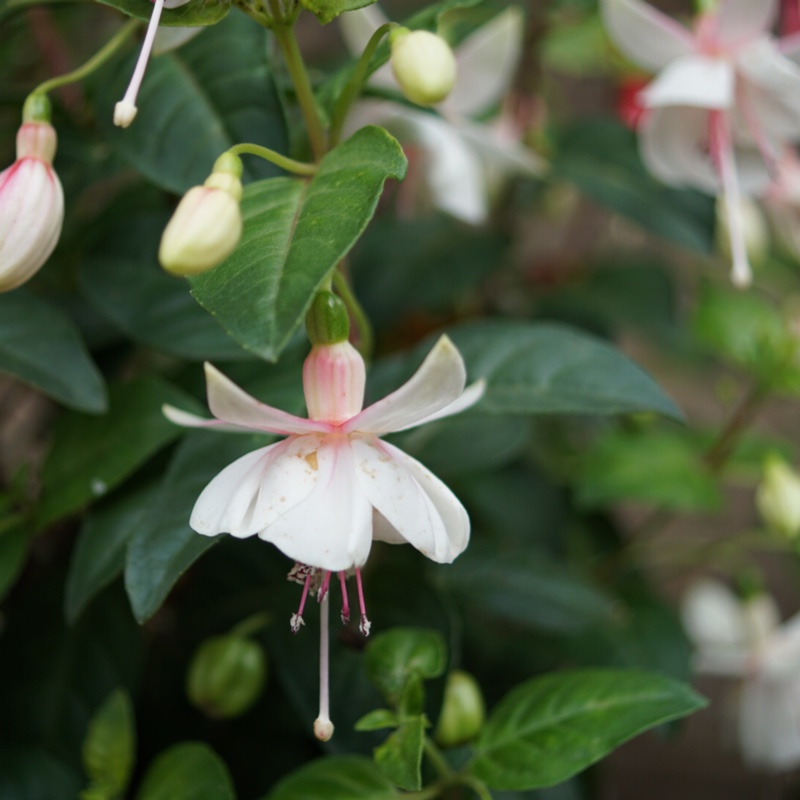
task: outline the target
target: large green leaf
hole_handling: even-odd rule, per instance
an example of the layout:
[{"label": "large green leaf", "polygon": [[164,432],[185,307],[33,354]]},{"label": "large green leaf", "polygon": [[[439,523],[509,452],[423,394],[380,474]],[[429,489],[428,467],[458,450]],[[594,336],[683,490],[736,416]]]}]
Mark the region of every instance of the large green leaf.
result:
[{"label": "large green leaf", "polygon": [[178,447],[156,495],[129,541],[125,569],[125,584],[134,614],[139,622],[143,622],[158,610],[175,582],[199,556],[218,541],[220,537],[208,537],[197,534],[188,526],[191,510],[202,489],[220,471],[237,458],[254,449],[253,437],[220,433],[198,432],[187,437]]},{"label": "large green leaf", "polygon": [[[285,123],[269,68],[265,33],[261,27],[242,15],[236,14],[191,41],[183,47],[152,59],[139,94],[137,118],[128,129],[113,127],[111,109],[122,96],[133,67],[134,53],[116,69],[115,79],[103,85],[99,104],[109,109],[98,118],[110,143],[151,181],[163,188],[179,193],[206,180],[216,159],[231,146],[242,141],[265,145],[283,152],[286,148]],[[279,171],[263,160],[246,158],[244,179],[262,178]]]},{"label": "large green leaf", "polygon": [[106,407],[106,393],[103,379],[88,353],[80,334],[71,319],[57,307],[25,289],[0,295],[0,370],[7,372],[36,387],[49,396],[70,407],[87,412],[103,412]]},{"label": "large green leaf", "polygon": [[85,770],[92,784],[85,794],[85,800],[96,798],[106,798],[113,800],[123,795],[130,779],[134,764],[135,752],[135,721],[133,707],[129,696],[124,690],[118,689],[111,694],[92,718],[83,745],[83,758]]},{"label": "large green leaf", "polygon": [[185,281],[169,276],[152,262],[147,263],[135,258],[110,258],[103,256],[89,259],[81,265],[79,276],[81,289],[99,313],[106,317],[131,338],[154,349],[191,360],[233,360],[249,358],[250,354],[245,351],[228,336],[210,315],[203,311],[192,298]]},{"label": "large green leaf", "polygon": [[146,773],[136,800],[219,800],[237,800],[234,789],[226,764],[206,745],[199,742],[186,742],[174,746],[161,753]]},{"label": "large green leaf", "polygon": [[72,623],[77,619],[91,599],[103,588],[122,572],[125,562],[126,549],[130,539],[139,528],[146,511],[152,503],[157,487],[149,485],[119,497],[114,496],[88,514],[82,526],[72,558],[66,586],[65,609],[67,620]]},{"label": "large green leaf", "polygon": [[242,202],[244,229],[239,247],[222,265],[191,280],[193,294],[202,305],[213,314],[233,338],[248,349],[266,359],[275,361],[301,322],[313,296],[325,278],[351,248],[372,217],[384,183],[390,177],[403,179],[407,162],[397,141],[383,129],[371,126],[363,129],[325,156],[316,175],[310,181],[291,178],[274,179],[248,186]]},{"label": "large green leaf", "polygon": [[386,741],[375,750],[375,760],[391,780],[401,788],[414,791],[421,789],[421,768],[426,722],[424,715],[416,715],[404,719],[396,730],[390,734]]},{"label": "large green leaf", "polygon": [[354,756],[328,757],[314,761],[289,775],[278,783],[265,800],[395,800],[396,794],[393,785],[374,762],[366,758]]},{"label": "large green leaf", "polygon": [[75,413],[66,414],[57,424],[53,444],[42,473],[42,500],[39,507],[37,521],[41,526],[81,508],[91,500],[103,496],[155,453],[179,435],[181,430],[165,418],[161,409],[167,403],[194,410],[197,405],[193,399],[169,384],[153,376],[111,386],[109,413],[101,417],[89,417]]},{"label": "large green leaf", "polygon": [[527,682],[512,690],[495,708],[476,743],[472,771],[494,789],[528,789],[549,786],[565,780],[603,757],[624,742],[645,730],[669,720],[684,716],[704,706],[705,701],[684,684],[657,674],[628,670],[606,670],[596,669],[550,674]]},{"label": "large green leaf", "polygon": [[[180,26],[191,27],[212,25],[223,19],[227,14],[231,5],[230,0],[190,0],[190,2],[176,8],[164,8],[159,24],[169,26]],[[147,0],[99,0],[99,2],[117,9],[130,16],[143,21],[149,21],[153,12],[152,4]],[[12,0],[13,3],[20,0]]]}]

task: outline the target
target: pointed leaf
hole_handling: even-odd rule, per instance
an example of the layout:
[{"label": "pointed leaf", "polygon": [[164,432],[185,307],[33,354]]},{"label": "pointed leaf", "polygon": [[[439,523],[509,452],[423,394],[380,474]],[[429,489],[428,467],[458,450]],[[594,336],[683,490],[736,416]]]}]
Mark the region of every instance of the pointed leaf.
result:
[{"label": "pointed leaf", "polygon": [[77,328],[69,317],[56,306],[23,288],[15,292],[0,295],[0,370],[7,372],[34,386],[52,398],[74,409],[89,412],[103,412],[107,405],[105,386],[102,377],[90,356]]},{"label": "pointed leaf", "polygon": [[393,785],[377,766],[369,759],[357,756],[349,756],[329,757],[311,762],[280,781],[265,800],[396,800],[396,793]]},{"label": "pointed leaf", "polygon": [[[184,5],[172,9],[164,8],[159,24],[169,26],[207,26],[217,23],[226,16],[230,8],[230,0],[192,0]],[[137,19],[148,22],[152,14],[152,4],[147,0],[98,0],[101,2]],[[12,0],[13,3],[20,0]]]},{"label": "pointed leaf", "polygon": [[218,800],[237,800],[234,789],[227,767],[211,748],[201,742],[186,742],[173,746],[159,755],[146,774],[139,792],[136,796],[137,800]]},{"label": "pointed leaf", "polygon": [[384,183],[390,177],[403,179],[407,162],[397,141],[382,128],[366,127],[326,155],[313,179],[278,178],[247,186],[242,203],[244,230],[240,245],[231,257],[214,270],[191,279],[192,292],[199,302],[215,316],[232,337],[246,348],[266,359],[275,361],[300,324],[313,296],[325,278],[351,248],[372,217]]},{"label": "pointed leaf", "polygon": [[686,685],[657,674],[636,671],[595,669],[551,674],[527,682],[515,688],[494,709],[476,744],[472,771],[494,789],[522,790],[550,786],[565,780],[603,757],[625,741],[654,726],[686,715],[703,707],[707,703]]},{"label": "pointed leaf", "polygon": [[375,760],[390,780],[403,789],[414,791],[421,789],[421,765],[424,740],[425,722],[424,716],[419,715],[404,720],[396,731],[392,733],[382,745],[375,749]]}]

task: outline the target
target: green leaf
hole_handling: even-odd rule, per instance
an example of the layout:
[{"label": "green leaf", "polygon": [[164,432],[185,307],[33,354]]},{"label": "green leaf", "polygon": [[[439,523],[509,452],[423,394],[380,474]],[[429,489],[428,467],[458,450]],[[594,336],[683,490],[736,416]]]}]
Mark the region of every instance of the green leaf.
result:
[{"label": "green leaf", "polygon": [[222,433],[198,432],[186,437],[176,450],[157,492],[129,542],[125,568],[125,584],[135,617],[141,624],[158,610],[174,584],[190,565],[221,538],[198,535],[189,526],[189,520],[194,504],[205,485],[219,472],[237,458],[254,449],[252,437]]},{"label": "green leaf", "polygon": [[103,412],[107,406],[105,386],[102,377],[90,356],[78,330],[70,318],[56,306],[25,289],[0,295],[0,370],[7,372],[34,386],[52,398],[74,409],[89,412]]},{"label": "green leaf", "polygon": [[441,634],[433,630],[405,627],[398,627],[376,636],[367,647],[365,665],[368,677],[387,697],[394,705],[398,702],[409,679],[414,677],[428,679],[440,676],[445,670],[447,659],[445,644]]},{"label": "green leaf", "polygon": [[596,118],[570,126],[559,133],[559,151],[551,162],[553,175],[570,181],[595,201],[635,221],[645,229],[690,248],[705,253],[713,252],[715,216],[713,199],[694,191],[669,189],[649,175],[639,157],[635,134],[614,120]]},{"label": "green leaf", "polygon": [[471,606],[475,605],[474,614],[486,614],[535,629],[562,633],[573,633],[611,617],[614,607],[612,599],[563,566],[542,554],[528,549],[501,553],[469,551],[451,567],[440,572],[438,576],[442,583]]},{"label": "green leaf", "polygon": [[657,674],[636,671],[595,669],[551,674],[527,682],[515,688],[495,707],[476,744],[471,771],[494,789],[529,789],[550,786],[565,780],[603,757],[625,741],[654,726],[686,715],[703,707],[706,701],[685,685]]},{"label": "green leaf", "polygon": [[119,497],[114,496],[107,502],[100,504],[88,514],[81,528],[71,562],[66,584],[65,611],[68,622],[73,623],[95,595],[121,573],[124,566],[127,546],[130,539],[139,528],[147,510],[152,503],[157,487],[149,485]]},{"label": "green leaf", "polygon": [[265,800],[396,800],[396,793],[393,785],[378,767],[369,759],[357,756],[335,756],[316,760],[302,767],[279,782]]},{"label": "green leaf", "polygon": [[[138,54],[131,51],[129,58],[117,66],[114,79],[102,84],[98,104],[109,110],[98,118],[106,138],[133,166],[159,187],[179,193],[201,183],[207,178],[216,159],[234,144],[244,141],[261,144],[283,152],[287,146],[285,123],[269,67],[266,33],[259,25],[241,14],[235,14],[181,47],[151,60],[138,99],[138,116],[127,130],[113,126],[111,109],[124,92]],[[251,180],[277,174],[278,169],[261,159],[244,160],[244,179]],[[151,5],[142,0],[149,16]]]},{"label": "green leaf", "polygon": [[136,800],[219,800],[236,800],[235,792],[227,767],[211,748],[201,742],[186,742],[174,746],[161,753],[146,773]]},{"label": "green leaf", "polygon": [[210,315],[203,311],[192,298],[186,281],[169,276],[153,262],[144,262],[143,259],[111,257],[105,255],[88,259],[81,264],[79,278],[81,290],[99,313],[113,323],[130,338],[156,350],[192,360],[240,360],[251,357],[228,336]]},{"label": "green leaf", "polygon": [[38,747],[13,746],[0,746],[0,800],[43,800],[43,798],[77,798],[80,786],[80,780],[77,768],[73,770],[42,748]]},{"label": "green leaf", "polygon": [[343,13],[365,7],[373,4],[376,0],[300,0],[302,6],[316,16],[322,24],[327,24]]},{"label": "green leaf", "polygon": [[278,178],[248,186],[242,202],[244,229],[240,244],[232,256],[214,270],[191,279],[192,292],[196,298],[242,346],[268,360],[276,360],[302,321],[313,296],[329,273],[351,248],[372,217],[385,180],[391,177],[402,179],[405,173],[406,159],[397,141],[381,128],[367,126],[322,158],[318,172],[311,181],[292,178]]},{"label": "green leaf", "polygon": [[114,800],[124,794],[130,779],[135,759],[135,723],[134,712],[129,696],[124,690],[118,689],[111,694],[92,718],[83,745],[83,761],[86,772],[92,784],[85,796],[108,798],[106,800]]},{"label": "green leaf", "polygon": [[65,414],[57,423],[53,444],[42,473],[42,497],[37,522],[43,527],[54,520],[80,509],[91,500],[101,497],[121,482],[155,453],[179,435],[181,430],[165,418],[160,408],[166,403],[195,410],[198,404],[190,397],[157,377],[148,377],[111,386],[108,415],[93,418],[75,413]]},{"label": "green leaf", "polygon": [[[230,9],[230,0],[192,0],[184,5],[171,9],[164,7],[159,25],[194,27],[213,25],[225,17]],[[146,0],[98,0],[104,4],[110,6],[134,18],[147,22],[152,16],[152,5]]]},{"label": "green leaf", "polygon": [[362,717],[355,723],[355,729],[359,731],[370,731],[397,727],[400,723],[396,713],[388,709],[375,709]]},{"label": "green leaf", "polygon": [[586,457],[579,480],[578,497],[580,503],[586,506],[597,506],[621,500],[636,500],[667,508],[681,510],[707,510],[719,507],[721,499],[717,483],[703,462],[700,445],[692,440],[681,430],[649,430],[613,430],[600,437],[593,445]]},{"label": "green leaf", "polygon": [[410,718],[404,719],[399,728],[390,735],[384,743],[375,749],[374,756],[377,763],[392,782],[404,789],[413,791],[421,789],[421,766],[426,722],[423,714]]},{"label": "green leaf", "polygon": [[10,591],[25,564],[28,552],[28,548],[31,537],[30,530],[20,527],[3,531],[0,535],[0,601]]}]

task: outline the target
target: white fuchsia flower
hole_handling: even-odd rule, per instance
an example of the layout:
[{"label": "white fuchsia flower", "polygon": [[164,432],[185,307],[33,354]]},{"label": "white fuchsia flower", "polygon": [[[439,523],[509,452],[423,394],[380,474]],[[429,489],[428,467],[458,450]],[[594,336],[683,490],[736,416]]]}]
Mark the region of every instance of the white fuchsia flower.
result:
[{"label": "white fuchsia flower", "polygon": [[[371,123],[385,125],[404,142],[417,147],[422,155],[420,174],[434,206],[458,219],[471,224],[481,224],[488,218],[490,199],[498,184],[511,174],[538,175],[544,170],[541,159],[521,143],[521,132],[510,116],[502,114],[488,121],[486,117],[499,105],[509,88],[521,54],[524,29],[521,9],[511,6],[455,47],[456,77],[452,92],[435,107],[438,115],[385,101],[365,100],[358,102],[348,118],[347,130],[351,132]],[[376,5],[342,14],[339,19],[344,40],[351,54],[360,55],[373,33],[388,20]],[[369,85],[397,90],[398,86],[388,63],[372,75]]]},{"label": "white fuchsia flower", "polygon": [[133,74],[122,100],[116,104],[113,118],[114,124],[127,129],[134,120],[138,111],[136,103],[138,95],[155,39],[163,8],[173,9],[184,5],[191,0],[153,0],[153,9],[144,40]]},{"label": "white fuchsia flower", "polygon": [[[384,434],[401,431],[460,412],[475,403],[483,393],[482,381],[465,389],[466,373],[462,358],[450,340],[443,335],[410,381],[379,401],[363,409],[365,370],[363,358],[347,341],[315,345],[304,363],[303,382],[309,419],[301,418],[258,402],[207,363],[206,368],[208,403],[217,420],[206,420],[167,406],[164,413],[175,423],[187,426],[279,434],[287,438],[238,459],[217,475],[198,497],[189,523],[194,530],[209,537],[225,532],[239,538],[255,536],[274,544],[297,564],[288,577],[304,585],[300,606],[290,621],[294,633],[304,624],[302,614],[309,592],[326,602],[332,573],[337,574],[343,594],[342,620],[345,624],[351,615],[344,579],[354,571],[360,608],[359,630],[366,636],[369,632],[360,571],[367,559],[373,540],[410,544],[435,562],[450,563],[468,546],[470,528],[467,512],[449,488],[421,464],[381,438]],[[333,729],[328,716],[327,661],[322,668],[320,716],[315,729],[319,738],[330,738]],[[327,658],[327,605],[322,612],[322,658]]]},{"label": "white fuchsia flower", "polygon": [[62,186],[52,166],[57,144],[56,131],[47,121],[26,121],[17,132],[15,163],[0,174],[0,292],[9,291],[26,282],[38,271],[52,253],[60,236],[64,213],[64,199]]},{"label": "white fuchsia flower", "polygon": [[682,606],[682,617],[686,631],[697,649],[695,667],[698,672],[723,677],[737,678],[740,682],[737,713],[738,742],[743,759],[750,767],[784,772],[800,765],[800,613],[782,624],[776,604],[770,595],[761,594],[744,601],[740,600],[722,583],[707,578],[694,584],[685,595]]},{"label": "white fuchsia flower", "polygon": [[641,0],[602,0],[601,6],[606,27],[620,50],[640,66],[659,73],[640,96],[649,113],[640,128],[642,157],[652,173],[669,185],[694,187],[713,194],[725,195],[733,258],[732,281],[742,287],[752,280],[744,239],[740,195],[763,193],[785,142],[800,138],[800,69],[782,53],[781,44],[769,34],[777,12],[778,0],[720,0],[715,11],[700,15],[690,30]]}]

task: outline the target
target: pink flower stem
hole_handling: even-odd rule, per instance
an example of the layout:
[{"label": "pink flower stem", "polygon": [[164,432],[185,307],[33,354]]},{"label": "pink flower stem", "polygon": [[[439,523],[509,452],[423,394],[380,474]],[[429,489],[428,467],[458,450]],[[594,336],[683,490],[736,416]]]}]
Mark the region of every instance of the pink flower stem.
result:
[{"label": "pink flower stem", "polygon": [[313,574],[308,574],[305,579],[299,607],[297,613],[291,616],[290,625],[293,633],[297,633],[301,627],[305,624],[302,615],[307,598]]},{"label": "pink flower stem", "polygon": [[360,617],[359,630],[364,636],[368,636],[371,628],[371,623],[367,617],[366,612],[362,581],[360,569],[356,569],[355,572],[356,579],[360,613]]},{"label": "pink flower stem", "polygon": [[331,578],[331,571],[326,571],[321,585],[319,589],[317,598],[319,602],[323,602],[322,601],[327,595]]},{"label": "pink flower stem", "polygon": [[340,571],[338,574],[342,596],[342,605],[341,616],[342,624],[345,625],[349,622],[350,616],[350,612],[349,601],[346,584],[346,575],[344,571]]}]

